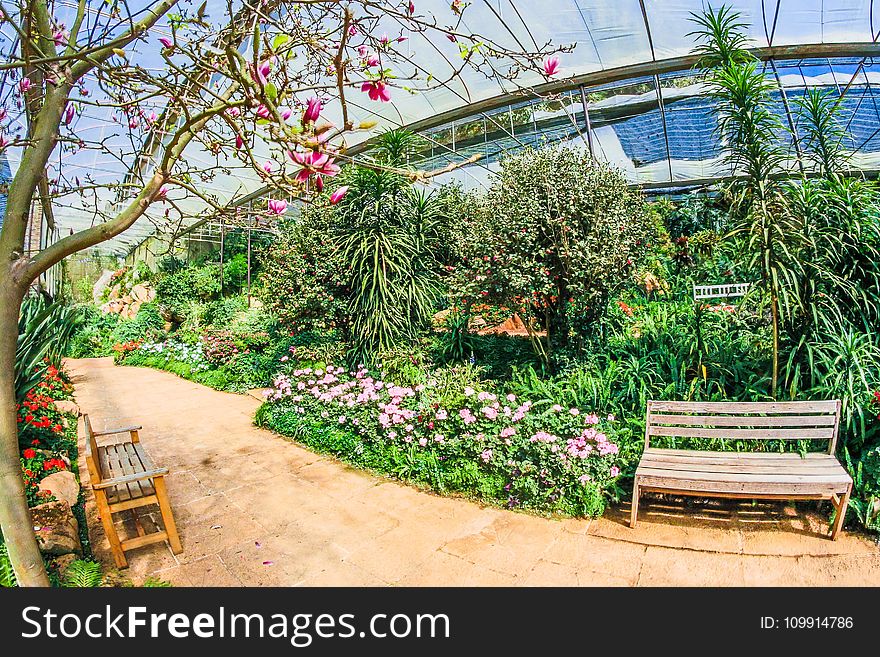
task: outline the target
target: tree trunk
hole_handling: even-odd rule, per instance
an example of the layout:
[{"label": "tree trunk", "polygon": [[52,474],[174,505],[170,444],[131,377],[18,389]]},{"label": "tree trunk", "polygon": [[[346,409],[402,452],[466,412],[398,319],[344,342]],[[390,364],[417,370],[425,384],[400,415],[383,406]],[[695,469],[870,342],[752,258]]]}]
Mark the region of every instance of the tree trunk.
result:
[{"label": "tree trunk", "polygon": [[0,275],[0,525],[9,556],[19,586],[49,586],[49,582],[33,529],[33,524],[27,504],[19,457],[14,383],[15,377],[15,356],[18,333],[18,319],[22,296],[7,276]]}]

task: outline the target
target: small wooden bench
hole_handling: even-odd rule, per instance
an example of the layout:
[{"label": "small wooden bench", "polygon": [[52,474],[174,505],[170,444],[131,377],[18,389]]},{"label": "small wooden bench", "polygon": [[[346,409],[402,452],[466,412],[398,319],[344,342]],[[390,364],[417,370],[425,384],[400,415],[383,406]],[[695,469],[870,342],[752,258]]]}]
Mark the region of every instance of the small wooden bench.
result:
[{"label": "small wooden bench", "polygon": [[[850,476],[834,456],[838,435],[841,401],[834,400],[799,402],[702,402],[648,401],[646,419],[645,449],[635,474],[630,526],[636,527],[640,493],[659,492],[678,495],[755,499],[828,499],[837,511],[830,537],[835,540],[843,524],[853,482]],[[700,438],[731,440],[828,440],[828,453],[807,453],[804,457],[796,453],[707,451],[655,448],[650,445],[651,437]]]},{"label": "small wooden bench", "polygon": [[[155,468],[139,441],[139,426],[97,431],[92,429],[88,415],[82,415],[82,421],[87,441],[86,460],[97,506],[117,567],[122,568],[128,567],[125,552],[146,545],[167,540],[175,554],[182,552],[182,548],[169,502],[164,476],[168,474],[168,468]],[[113,514],[149,505],[158,505],[165,529],[147,534],[136,515],[135,521],[138,537],[120,540],[113,521]],[[122,440],[99,446],[96,439],[101,436],[129,434],[129,440]]]}]

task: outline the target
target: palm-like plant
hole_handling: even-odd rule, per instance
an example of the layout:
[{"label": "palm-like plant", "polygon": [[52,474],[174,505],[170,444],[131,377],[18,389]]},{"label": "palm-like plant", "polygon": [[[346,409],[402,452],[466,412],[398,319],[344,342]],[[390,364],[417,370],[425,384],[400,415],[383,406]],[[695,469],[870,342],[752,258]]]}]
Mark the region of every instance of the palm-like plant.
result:
[{"label": "palm-like plant", "polygon": [[351,360],[370,363],[376,354],[413,339],[425,325],[438,295],[438,277],[432,249],[437,217],[436,206],[431,195],[413,189],[410,179],[397,172],[405,167],[417,143],[414,134],[400,130],[391,130],[381,136],[372,154],[376,168],[355,167],[347,176],[348,194],[335,209],[336,217],[335,242],[342,262],[348,265],[347,287],[350,291],[349,306],[351,321],[347,328],[352,346]]},{"label": "palm-like plant", "polygon": [[735,207],[741,215],[741,225],[735,232],[747,235],[750,264],[761,272],[762,283],[769,289],[773,336],[771,396],[776,397],[780,357],[780,325],[787,300],[786,289],[797,275],[793,244],[794,228],[782,211],[783,201],[779,183],[774,175],[783,168],[786,157],[780,138],[784,128],[778,115],[769,110],[773,85],[759,69],[759,61],[746,50],[745,24],[739,21],[739,14],[724,6],[717,10],[710,9],[702,14],[691,14],[699,29],[691,34],[700,42],[695,51],[701,56],[699,65],[710,69],[707,80],[712,96],[717,100],[718,136],[727,148],[727,159],[733,169],[744,175],[742,182],[735,185]]},{"label": "palm-like plant", "polygon": [[22,303],[19,320],[15,367],[15,389],[17,402],[22,401],[27,393],[40,379],[46,368],[46,361],[57,366],[80,322],[79,314],[77,310],[61,301],[49,302],[39,295],[27,296]]}]

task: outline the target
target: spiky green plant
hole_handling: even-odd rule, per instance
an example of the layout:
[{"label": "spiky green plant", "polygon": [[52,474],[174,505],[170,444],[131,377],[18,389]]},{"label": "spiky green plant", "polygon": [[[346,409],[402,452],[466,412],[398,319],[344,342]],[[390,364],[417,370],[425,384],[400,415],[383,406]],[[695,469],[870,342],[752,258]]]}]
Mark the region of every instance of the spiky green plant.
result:
[{"label": "spiky green plant", "polygon": [[19,319],[15,366],[15,389],[17,402],[23,400],[26,394],[40,379],[46,368],[45,360],[54,365],[59,367],[61,358],[80,322],[79,311],[61,301],[49,302],[41,295],[32,295],[25,298],[22,304]]},{"label": "spiky green plant", "polygon": [[0,587],[17,587],[17,582],[7,551],[5,543],[0,540]]},{"label": "spiky green plant", "polygon": [[101,585],[103,578],[103,573],[101,565],[95,561],[77,560],[72,562],[65,572],[61,582],[63,587],[74,588],[95,588]]}]

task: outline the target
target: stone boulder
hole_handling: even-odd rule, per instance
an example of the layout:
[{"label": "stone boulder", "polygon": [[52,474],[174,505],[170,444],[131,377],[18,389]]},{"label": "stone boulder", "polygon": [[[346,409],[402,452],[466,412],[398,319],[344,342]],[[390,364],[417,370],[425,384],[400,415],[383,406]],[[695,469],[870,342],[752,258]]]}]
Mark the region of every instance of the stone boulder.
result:
[{"label": "stone boulder", "polygon": [[100,304],[103,292],[108,286],[115,271],[107,269],[104,269],[101,275],[93,286],[93,300],[95,304]]},{"label": "stone boulder", "polygon": [[31,509],[32,522],[39,547],[42,553],[55,556],[67,554],[82,555],[82,548],[79,537],[78,524],[72,512],[69,504],[63,500],[38,505]]},{"label": "stone boulder", "polygon": [[129,294],[134,301],[142,303],[148,303],[153,301],[156,297],[156,293],[149,282],[144,283],[140,283],[133,286]]},{"label": "stone boulder", "polygon": [[75,505],[79,497],[80,487],[75,475],[69,471],[61,471],[49,475],[39,482],[39,489],[50,493],[58,500],[64,500],[71,506]]},{"label": "stone boulder", "polygon": [[69,413],[73,414],[78,417],[79,415],[79,407],[74,401],[70,400],[58,400],[53,403],[58,411],[64,413]]}]

